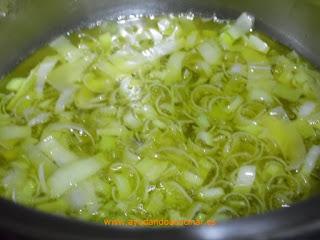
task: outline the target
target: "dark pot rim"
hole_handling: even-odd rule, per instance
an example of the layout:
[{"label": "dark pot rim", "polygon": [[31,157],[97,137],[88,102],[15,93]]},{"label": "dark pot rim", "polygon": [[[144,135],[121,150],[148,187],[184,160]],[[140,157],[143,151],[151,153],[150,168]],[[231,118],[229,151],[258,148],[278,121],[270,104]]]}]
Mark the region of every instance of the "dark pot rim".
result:
[{"label": "dark pot rim", "polygon": [[53,215],[23,206],[4,199],[0,199],[0,228],[26,236],[35,237],[41,239],[45,238],[50,239],[110,239],[114,240],[123,239],[168,239],[170,238],[191,240],[192,239],[200,240],[229,239],[283,239],[290,236],[301,236],[311,231],[314,231],[320,228],[320,196],[314,196],[314,197],[296,204],[288,208],[284,208],[262,214],[231,220],[211,226],[204,225],[200,226],[168,227],[141,227],[119,226],[109,226],[98,223],[87,222],[81,220],[57,215]]}]

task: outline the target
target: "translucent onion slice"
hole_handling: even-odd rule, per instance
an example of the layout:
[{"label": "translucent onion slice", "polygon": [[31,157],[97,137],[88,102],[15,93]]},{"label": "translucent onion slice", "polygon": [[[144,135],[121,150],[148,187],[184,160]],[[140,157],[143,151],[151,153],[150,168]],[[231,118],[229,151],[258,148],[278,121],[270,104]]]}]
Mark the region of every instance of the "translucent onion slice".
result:
[{"label": "translucent onion slice", "polygon": [[309,175],[313,170],[316,165],[317,160],[319,159],[320,153],[320,146],[314,145],[309,149],[309,150],[306,156],[304,164],[302,169],[304,170],[302,171]]},{"label": "translucent onion slice", "polygon": [[235,23],[236,24],[232,25],[228,32],[234,39],[237,39],[244,35],[252,30],[254,23],[255,18],[247,13],[242,13],[238,18]]},{"label": "translucent onion slice", "polygon": [[58,197],[65,193],[68,190],[74,186],[78,183],[92,176],[104,167],[104,163],[96,157],[93,157],[79,161],[75,161],[62,167],[57,170],[50,176],[48,180],[48,184],[50,191],[51,197]]},{"label": "translucent onion slice", "polygon": [[237,186],[246,187],[252,187],[253,184],[256,176],[256,167],[252,165],[241,166],[238,172],[236,183]]}]

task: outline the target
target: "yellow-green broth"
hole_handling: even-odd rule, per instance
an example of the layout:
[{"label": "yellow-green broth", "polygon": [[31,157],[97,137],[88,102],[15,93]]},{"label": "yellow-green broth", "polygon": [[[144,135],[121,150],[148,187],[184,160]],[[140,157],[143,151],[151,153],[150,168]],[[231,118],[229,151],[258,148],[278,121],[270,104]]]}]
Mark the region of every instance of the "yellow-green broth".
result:
[{"label": "yellow-green broth", "polygon": [[[183,16],[146,17],[124,21],[106,21],[88,29],[81,29],[62,36],[35,52],[18,66],[1,81],[0,146],[0,195],[19,203],[48,212],[86,219],[103,223],[104,219],[128,220],[137,219],[188,219],[206,221],[211,219],[217,221],[256,214],[283,207],[289,207],[296,202],[307,198],[319,190],[319,158],[320,99],[320,73],[298,54],[258,31],[235,29],[238,23]],[[239,37],[232,30],[240,32]]]}]

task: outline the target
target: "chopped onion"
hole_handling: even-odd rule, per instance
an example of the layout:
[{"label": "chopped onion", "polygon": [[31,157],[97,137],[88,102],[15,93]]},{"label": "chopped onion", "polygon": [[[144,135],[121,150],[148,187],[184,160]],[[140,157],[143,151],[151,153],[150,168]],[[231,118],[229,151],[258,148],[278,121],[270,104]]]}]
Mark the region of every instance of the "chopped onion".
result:
[{"label": "chopped onion", "polygon": [[120,200],[127,199],[131,196],[132,189],[131,188],[129,179],[127,177],[120,174],[118,174],[113,177],[119,197]]},{"label": "chopped onion", "polygon": [[228,112],[233,112],[237,109],[239,108],[239,107],[243,102],[244,101],[242,97],[241,96],[237,96],[227,107]]},{"label": "chopped onion", "polygon": [[223,189],[219,187],[217,188],[205,188],[200,190],[199,195],[200,198],[212,200],[212,199],[216,199],[222,197],[225,193]]},{"label": "chopped onion", "polygon": [[148,181],[153,182],[159,178],[167,168],[168,166],[168,162],[166,161],[162,161],[154,159],[142,159],[136,166],[137,170],[139,171],[141,175],[145,177]]},{"label": "chopped onion", "polygon": [[51,71],[47,78],[47,82],[53,87],[60,92],[63,92],[66,88],[70,88],[75,87],[75,83],[79,81],[83,78],[84,73],[88,66],[92,63],[96,56],[95,54],[88,52],[85,57],[81,58],[78,58],[77,60],[63,64],[60,65]]},{"label": "chopped onion", "polygon": [[178,183],[174,181],[171,181],[167,183],[168,186],[172,188],[176,188],[175,189],[178,194],[181,194],[188,203],[192,203],[193,201],[192,199],[182,186],[178,184]]},{"label": "chopped onion", "polygon": [[140,110],[143,115],[148,119],[156,119],[156,116],[157,114],[154,108],[154,107],[151,106],[151,105],[145,104],[147,105],[142,105],[144,106],[140,109],[136,109],[139,111]]},{"label": "chopped onion", "polygon": [[199,132],[197,136],[197,138],[201,140],[201,141],[207,145],[212,146],[213,144],[213,138],[211,134],[207,132],[201,131],[203,132]]},{"label": "chopped onion", "polygon": [[0,141],[7,140],[15,140],[29,137],[30,135],[31,137],[31,130],[29,126],[22,126],[10,125],[6,125],[8,126],[0,127]]},{"label": "chopped onion", "polygon": [[65,88],[67,89],[63,90],[58,99],[55,106],[55,111],[59,113],[59,112],[63,112],[68,105],[72,103],[73,99],[73,96],[75,92],[75,89],[73,88]]},{"label": "chopped onion", "polygon": [[137,42],[136,35],[134,33],[130,33],[130,32],[123,28],[121,28],[119,32],[120,36],[122,36],[122,37],[127,39],[127,40],[131,45],[135,45],[136,47],[138,44],[138,40]]},{"label": "chopped onion", "polygon": [[124,124],[129,128],[131,129],[135,129],[139,128],[142,124],[140,120],[135,116],[134,117],[133,113],[130,112],[126,114],[123,119],[124,120]]},{"label": "chopped onion", "polygon": [[158,21],[158,27],[159,29],[162,33],[166,31],[170,26],[170,22],[169,20],[164,18],[165,19],[160,19],[162,20]]},{"label": "chopped onion", "polygon": [[179,52],[179,51],[177,52],[172,54],[169,59],[167,63],[167,73],[165,77],[166,82],[169,83],[177,82],[181,81],[182,73],[181,75],[183,65],[183,61],[186,55],[184,52]]},{"label": "chopped onion", "polygon": [[17,167],[12,169],[3,177],[2,182],[2,184],[7,188],[14,189],[16,185],[23,183],[25,179],[25,170],[24,172],[22,168]]},{"label": "chopped onion", "polygon": [[160,43],[163,38],[162,34],[156,30],[152,28],[149,30],[149,31],[151,35],[154,42],[155,43],[157,44]]},{"label": "chopped onion", "polygon": [[305,117],[311,114],[314,110],[316,106],[317,105],[313,102],[305,102],[299,109],[299,113],[297,114],[301,117]]},{"label": "chopped onion", "polygon": [[269,103],[273,101],[272,98],[272,96],[267,92],[261,89],[255,89],[257,90],[252,90],[250,93],[250,99],[252,100],[256,100],[260,101],[269,102]]},{"label": "chopped onion", "polygon": [[196,121],[198,125],[201,129],[206,129],[210,127],[210,123],[207,116],[204,114],[200,114],[197,119]]},{"label": "chopped onion", "polygon": [[196,31],[194,31],[190,33],[187,38],[186,43],[187,48],[191,48],[195,46],[197,43],[199,37],[199,33]]},{"label": "chopped onion", "polygon": [[237,63],[235,64],[233,64],[230,69],[231,74],[239,74],[243,73],[243,68],[245,67],[241,64]]},{"label": "chopped onion", "polygon": [[48,187],[46,181],[44,169],[44,163],[43,161],[40,165],[39,163],[38,172],[38,176],[41,189],[44,193],[47,193],[48,189]]},{"label": "chopped onion", "polygon": [[279,106],[277,107],[276,107],[270,110],[269,114],[272,116],[274,116],[279,117],[283,119],[288,120],[289,118],[286,112],[283,108],[284,107]]},{"label": "chopped onion", "polygon": [[50,73],[56,64],[58,60],[57,58],[49,57],[47,58],[45,58],[42,63],[40,63],[39,67],[36,74],[37,76],[36,90],[39,95],[42,95],[45,84],[45,82],[49,73]]},{"label": "chopped onion", "polygon": [[14,78],[9,81],[6,86],[6,89],[10,91],[15,91],[15,92],[19,90],[22,85],[23,85],[25,81],[28,81],[24,78],[20,78],[20,77],[18,78]]},{"label": "chopped onion", "polygon": [[294,125],[290,121],[277,118],[269,115],[265,115],[265,116],[261,118],[260,123],[264,128],[265,136],[277,144],[283,156],[289,163],[289,169],[298,169],[301,165],[305,157],[306,151],[304,142],[302,137]]},{"label": "chopped onion", "polygon": [[239,171],[237,176],[236,185],[239,186],[251,187],[253,184],[255,179],[256,173],[256,167],[252,165],[248,165],[240,167]]},{"label": "chopped onion", "polygon": [[69,62],[73,62],[82,57],[83,56],[82,51],[74,46],[66,37],[62,36],[57,38],[49,44],[53,48],[63,57]]},{"label": "chopped onion", "polygon": [[198,48],[199,51],[201,55],[207,63],[211,65],[219,63],[221,59],[222,55],[221,49],[214,43],[203,42]]},{"label": "chopped onion", "polygon": [[50,113],[40,113],[40,114],[33,118],[28,122],[28,125],[31,127],[41,124],[42,124],[48,121],[51,115]]},{"label": "chopped onion", "polygon": [[248,38],[248,42],[249,46],[256,50],[261,52],[263,53],[267,53],[269,51],[269,47],[267,43],[266,43],[258,37],[253,35],[250,35],[249,40]]},{"label": "chopped onion", "polygon": [[158,44],[153,47],[146,50],[142,51],[142,55],[144,56],[145,60],[152,61],[153,61],[161,57],[169,54],[175,51],[178,51],[182,46],[182,44],[177,40],[171,39],[167,39]]},{"label": "chopped onion", "polygon": [[272,69],[270,65],[268,64],[250,64],[248,68],[248,79],[253,80],[272,80],[273,78],[273,74],[272,76],[271,69]]},{"label": "chopped onion", "polygon": [[193,186],[191,187],[196,187],[201,186],[201,185],[203,181],[203,180],[200,176],[189,171],[184,171],[183,174],[183,178],[184,180],[187,184]]},{"label": "chopped onion", "polygon": [[42,140],[42,141],[39,146],[42,152],[46,154],[49,157],[57,164],[60,166],[64,165],[71,162],[76,161],[78,158],[75,154],[66,148],[62,145],[52,136],[49,136]]},{"label": "chopped onion", "polygon": [[105,166],[103,163],[95,157],[90,158],[78,161],[75,161],[62,167],[57,170],[50,176],[48,180],[48,184],[50,191],[51,197],[58,197],[74,186],[78,183],[92,176]]},{"label": "chopped onion", "polygon": [[124,133],[126,129],[121,123],[117,122],[112,122],[105,127],[106,128],[101,129],[97,129],[97,134],[101,136],[103,135],[114,136],[120,136]]},{"label": "chopped onion", "polygon": [[141,91],[140,87],[133,83],[133,79],[130,77],[125,77],[120,80],[120,88],[122,93],[126,95],[126,96],[132,103],[136,102],[140,99],[141,95]]},{"label": "chopped onion", "polygon": [[309,150],[306,156],[305,161],[303,168],[303,171],[308,174],[310,174],[313,170],[320,155],[320,146],[313,145]]},{"label": "chopped onion", "polygon": [[238,39],[239,38],[245,34],[251,31],[253,27],[254,23],[254,17],[246,13],[242,13],[233,26],[232,25],[228,31],[228,32],[234,39]]},{"label": "chopped onion", "polygon": [[88,130],[85,129],[82,125],[74,123],[63,123],[55,122],[57,123],[50,124],[43,132],[41,139],[43,139],[49,136],[52,132],[53,131],[58,131],[65,130],[72,131],[76,130],[78,131],[80,135],[82,135],[86,134],[90,139],[93,144],[95,143],[93,137]]},{"label": "chopped onion", "polygon": [[[81,184],[74,189],[73,189],[68,193],[67,197],[68,201],[73,209],[77,210],[81,210],[82,208],[94,205],[97,207],[97,198],[95,192],[95,188],[94,184],[90,181]],[[95,208],[90,208],[90,212],[93,213],[95,212]]]}]

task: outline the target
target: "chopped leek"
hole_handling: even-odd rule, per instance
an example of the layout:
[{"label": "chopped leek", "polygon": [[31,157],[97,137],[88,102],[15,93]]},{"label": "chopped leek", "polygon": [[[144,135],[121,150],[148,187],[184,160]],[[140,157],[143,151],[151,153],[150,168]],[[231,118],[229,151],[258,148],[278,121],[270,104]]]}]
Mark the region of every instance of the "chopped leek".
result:
[{"label": "chopped leek", "polygon": [[192,15],[165,16],[105,22],[91,28],[73,32],[55,39],[41,51],[6,77],[0,91],[0,196],[40,210],[103,223],[104,219],[114,220],[155,219],[218,221],[260,213],[280,207],[286,207],[309,196],[319,190],[320,126],[320,73],[296,53],[283,47],[261,33],[253,31],[254,17],[244,12],[236,21],[220,21],[196,18]]},{"label": "chopped leek", "polygon": [[254,182],[256,175],[256,167],[251,165],[247,165],[249,166],[244,166],[240,167],[237,177],[236,183],[235,184],[237,188],[246,187],[251,188]]},{"label": "chopped leek", "polygon": [[269,50],[269,46],[262,40],[258,37],[253,35],[250,35],[248,41],[249,46],[256,50],[261,52],[263,53],[267,53]]},{"label": "chopped leek", "polygon": [[76,161],[66,165],[54,172],[48,179],[48,184],[50,191],[51,196],[57,197],[64,193],[71,188],[80,182],[92,176],[104,167],[104,163],[98,159],[94,157],[87,159]]}]

